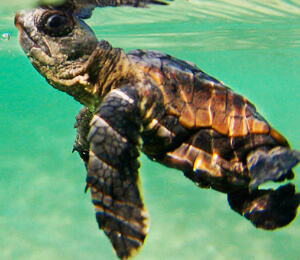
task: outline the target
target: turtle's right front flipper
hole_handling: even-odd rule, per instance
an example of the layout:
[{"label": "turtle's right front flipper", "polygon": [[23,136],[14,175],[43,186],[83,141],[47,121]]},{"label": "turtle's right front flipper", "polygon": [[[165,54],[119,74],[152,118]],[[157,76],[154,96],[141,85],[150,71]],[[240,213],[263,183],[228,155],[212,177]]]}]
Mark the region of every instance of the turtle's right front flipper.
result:
[{"label": "turtle's right front flipper", "polygon": [[88,137],[90,144],[90,150],[88,166],[87,185],[90,188],[92,200],[95,208],[96,216],[99,226],[109,238],[119,258],[126,259],[131,256],[141,247],[148,232],[149,226],[148,214],[143,204],[138,178],[138,169],[140,165],[138,161],[139,152],[138,149],[141,123],[138,110],[134,96],[129,95],[133,93],[126,93],[126,87],[125,90],[112,90],[104,99],[101,105],[96,111],[91,123],[91,129]]}]

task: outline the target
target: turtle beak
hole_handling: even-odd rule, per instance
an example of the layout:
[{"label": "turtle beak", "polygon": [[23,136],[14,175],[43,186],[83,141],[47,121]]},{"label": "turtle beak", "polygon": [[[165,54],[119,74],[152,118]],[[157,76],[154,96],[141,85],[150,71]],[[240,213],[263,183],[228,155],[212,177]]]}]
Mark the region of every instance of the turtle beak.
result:
[{"label": "turtle beak", "polygon": [[18,11],[15,15],[14,23],[15,27],[19,30],[22,30],[24,27],[24,21],[25,21],[24,17],[26,13],[25,11]]},{"label": "turtle beak", "polygon": [[25,31],[24,24],[24,13],[25,12],[21,11],[15,14],[14,24],[16,28],[17,28],[19,32],[18,35],[18,39],[21,46],[25,52],[27,54],[34,45],[32,41],[30,39]]},{"label": "turtle beak", "polygon": [[22,33],[24,33],[24,11],[20,11],[15,14],[14,24],[17,29],[18,29],[19,33],[19,42],[21,42],[22,38]]},{"label": "turtle beak", "polygon": [[22,47],[24,46],[21,44],[25,34],[24,31],[24,25],[22,21],[23,21],[22,16],[23,18],[22,11],[15,13],[15,15],[14,24],[16,28],[17,28],[19,32],[18,35],[18,39]]},{"label": "turtle beak", "polygon": [[20,14],[18,11],[15,15],[14,23],[15,27],[19,29],[20,27],[20,23],[19,22],[20,18]]},{"label": "turtle beak", "polygon": [[14,23],[19,32],[18,39],[19,37],[19,42],[24,51],[27,55],[27,56],[31,56],[30,52],[34,49],[36,50],[39,49],[46,54],[46,55],[51,56],[50,50],[49,49],[47,45],[44,41],[42,36],[40,36],[36,27],[35,22],[35,10],[30,11],[22,10],[18,12],[15,15]]}]

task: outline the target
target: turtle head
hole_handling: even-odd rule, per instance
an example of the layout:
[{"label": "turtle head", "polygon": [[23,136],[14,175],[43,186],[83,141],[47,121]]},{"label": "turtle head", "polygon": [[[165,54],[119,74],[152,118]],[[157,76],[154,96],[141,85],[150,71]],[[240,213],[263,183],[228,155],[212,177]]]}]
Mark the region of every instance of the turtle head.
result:
[{"label": "turtle head", "polygon": [[89,68],[92,62],[93,54],[96,50],[99,43],[93,31],[80,19],[69,13],[48,9],[39,8],[32,10],[18,12],[15,17],[15,24],[19,31],[19,38],[20,44],[33,65],[40,74],[44,76],[51,85],[61,91],[68,93],[81,103],[91,108],[95,106],[96,98],[93,94],[94,89],[94,85],[90,79],[91,77]]}]

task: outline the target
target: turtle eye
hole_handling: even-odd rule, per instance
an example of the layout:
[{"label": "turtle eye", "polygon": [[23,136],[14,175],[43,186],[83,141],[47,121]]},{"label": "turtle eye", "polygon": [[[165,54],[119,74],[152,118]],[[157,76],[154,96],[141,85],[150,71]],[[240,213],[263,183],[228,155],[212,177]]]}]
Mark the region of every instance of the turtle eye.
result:
[{"label": "turtle eye", "polygon": [[61,27],[65,27],[63,26],[67,25],[67,18],[65,16],[59,15],[53,15],[49,17],[46,23],[46,27],[47,27],[53,30],[59,29]]},{"label": "turtle eye", "polygon": [[70,33],[72,30],[74,26],[73,20],[72,16],[68,15],[65,13],[60,12],[56,11],[49,11],[47,12],[46,12],[40,17],[36,20],[36,24],[38,29],[43,31],[46,35],[57,37],[64,36]]}]

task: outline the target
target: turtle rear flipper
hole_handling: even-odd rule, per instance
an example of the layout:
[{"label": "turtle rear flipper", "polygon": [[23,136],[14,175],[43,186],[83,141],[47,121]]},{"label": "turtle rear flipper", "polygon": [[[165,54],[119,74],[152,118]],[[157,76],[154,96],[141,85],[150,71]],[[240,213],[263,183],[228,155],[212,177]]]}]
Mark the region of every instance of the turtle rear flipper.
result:
[{"label": "turtle rear flipper", "polygon": [[239,190],[228,194],[228,202],[232,209],[252,222],[255,227],[271,230],[288,225],[296,216],[298,207],[300,203],[300,193],[295,193],[295,186],[292,184],[287,184],[275,190],[271,189],[267,190],[257,190],[251,193],[250,193],[248,189]]},{"label": "turtle rear flipper", "polygon": [[250,174],[251,180],[248,188],[252,191],[256,189],[259,185],[268,181],[282,181],[286,179],[293,179],[294,175],[291,169],[300,162],[300,152],[288,149],[288,148],[279,146],[270,150],[264,147],[258,149],[248,155],[247,160],[247,166]]}]

